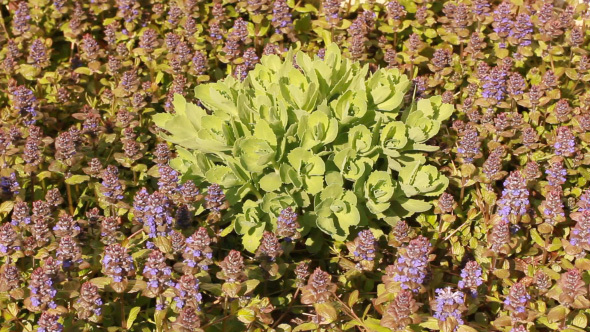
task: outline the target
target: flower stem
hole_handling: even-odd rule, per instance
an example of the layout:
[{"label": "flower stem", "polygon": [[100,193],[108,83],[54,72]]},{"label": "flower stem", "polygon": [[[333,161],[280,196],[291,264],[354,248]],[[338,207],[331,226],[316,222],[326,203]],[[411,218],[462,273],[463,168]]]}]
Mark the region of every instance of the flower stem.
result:
[{"label": "flower stem", "polygon": [[121,325],[123,330],[127,330],[127,323],[125,317],[125,312],[124,299],[124,295],[122,294],[120,294],[120,298],[121,316]]},{"label": "flower stem", "polygon": [[351,308],[347,305],[335,294],[334,295],[334,296],[339,303],[348,311],[346,314],[358,322],[363,329],[363,331],[370,331],[365,325],[363,320],[360,319],[353,310],[352,308]]},{"label": "flower stem", "polygon": [[70,213],[70,215],[74,216],[74,211],[72,198],[71,189],[69,184],[66,184],[66,188],[68,200],[68,205]]},{"label": "flower stem", "polygon": [[300,288],[298,287],[295,292],[287,308],[282,314],[274,323],[271,328],[274,329],[280,322],[291,310],[291,309],[300,290]]}]

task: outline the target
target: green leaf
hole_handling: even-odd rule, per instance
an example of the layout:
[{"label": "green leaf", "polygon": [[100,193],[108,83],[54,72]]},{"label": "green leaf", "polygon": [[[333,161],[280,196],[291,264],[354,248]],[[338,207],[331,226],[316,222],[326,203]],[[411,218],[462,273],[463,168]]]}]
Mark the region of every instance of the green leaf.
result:
[{"label": "green leaf", "polygon": [[328,217],[318,217],[317,220],[317,226],[324,232],[331,235],[334,235],[338,233],[338,229],[336,227],[334,218]]},{"label": "green leaf", "polygon": [[545,245],[545,241],[540,235],[537,230],[533,228],[530,232],[531,237],[534,242],[543,248]]},{"label": "green leaf", "polygon": [[245,287],[244,291],[244,295],[246,295],[252,293],[260,283],[260,280],[254,279],[250,279],[243,282],[243,284]]},{"label": "green leaf", "polygon": [[323,302],[325,303],[318,303],[314,304],[314,307],[318,315],[324,318],[326,323],[328,324],[336,320],[338,316],[336,309],[329,303],[327,302]]},{"label": "green leaf", "polygon": [[[41,69],[35,66],[30,65],[26,64],[21,64],[19,67],[19,72],[25,79],[30,80],[35,80],[40,73],[41,73]],[[90,69],[84,67],[80,67],[75,70],[75,72],[79,73],[81,73],[77,71],[80,69],[86,69],[90,72]]]},{"label": "green leaf", "polygon": [[90,282],[98,287],[98,288],[103,289],[104,289],[105,286],[111,284],[112,280],[110,277],[98,277],[90,280]]},{"label": "green leaf", "polygon": [[493,271],[493,274],[500,279],[508,279],[510,276],[510,271],[505,269],[497,269]]},{"label": "green leaf", "polygon": [[0,215],[4,215],[10,213],[12,210],[14,206],[15,202],[13,201],[5,201],[0,204]]},{"label": "green leaf", "polygon": [[257,138],[252,137],[240,139],[236,142],[236,145],[233,151],[235,156],[239,156],[242,163],[248,172],[256,173],[260,173],[274,160],[275,154],[275,150],[269,145],[267,141]]},{"label": "green leaf", "polygon": [[410,212],[415,213],[423,212],[427,211],[431,208],[431,204],[422,200],[410,199],[402,199],[397,201],[404,209]]},{"label": "green leaf", "polygon": [[222,294],[221,284],[217,283],[211,284],[213,283],[201,283],[199,286],[199,288],[203,289],[203,290],[212,294],[215,296],[221,296]]},{"label": "green leaf", "polygon": [[439,322],[437,319],[430,317],[426,320],[426,321],[419,324],[419,326],[429,329],[434,330],[439,330]]},{"label": "green leaf", "polygon": [[270,126],[267,121],[263,119],[259,119],[257,123],[256,124],[254,131],[254,136],[257,138],[265,140],[272,146],[275,147],[277,146],[277,138],[275,134]]},{"label": "green leaf", "polygon": [[316,12],[319,10],[311,4],[308,3],[303,6],[304,7],[299,6],[295,7],[294,10],[301,13]]},{"label": "green leaf", "polygon": [[139,313],[141,309],[141,307],[134,307],[130,310],[126,325],[128,329],[131,328]]},{"label": "green leaf", "polygon": [[380,139],[381,145],[384,149],[396,150],[403,149],[406,145],[408,141],[406,135],[406,127],[404,123],[400,121],[393,121],[384,126],[382,130]]},{"label": "green leaf", "polygon": [[264,229],[264,225],[260,225],[247,230],[244,234],[242,238],[242,243],[245,249],[253,254],[257,250],[263,235]]},{"label": "green leaf", "polygon": [[256,319],[256,314],[253,309],[249,308],[240,308],[242,309],[238,310],[237,316],[238,320],[245,324],[249,324],[255,321]]},{"label": "green leaf", "polygon": [[586,314],[582,311],[578,311],[577,315],[574,318],[572,323],[576,326],[583,329],[587,327],[588,321]]},{"label": "green leaf", "polygon": [[381,213],[389,208],[391,198],[393,197],[396,187],[394,184],[392,177],[389,172],[383,171],[374,171],[369,176],[365,183],[364,191],[367,202],[367,207],[372,213],[377,214]]},{"label": "green leaf", "polygon": [[557,322],[563,320],[567,315],[569,311],[566,307],[559,305],[560,306],[553,307],[547,314],[547,320],[551,323]]},{"label": "green leaf", "polygon": [[66,177],[65,183],[70,185],[74,185],[82,183],[87,181],[91,178],[89,176],[85,175],[72,175],[71,177],[67,178]]},{"label": "green leaf", "polygon": [[316,324],[311,322],[307,322],[296,326],[293,330],[293,332],[306,331],[316,330],[320,327]]},{"label": "green leaf", "polygon": [[357,304],[359,297],[359,291],[357,290],[355,290],[350,293],[347,303],[348,301],[348,306],[352,308],[355,304]]},{"label": "green leaf", "polygon": [[210,169],[204,174],[205,177],[209,183],[216,183],[224,187],[233,187],[241,184],[242,182],[234,173],[230,167],[223,166],[217,165],[219,166],[214,166]]},{"label": "green leaf", "polygon": [[259,184],[261,189],[267,192],[270,192],[278,190],[281,187],[282,183],[280,175],[276,173],[268,173],[260,179]]}]

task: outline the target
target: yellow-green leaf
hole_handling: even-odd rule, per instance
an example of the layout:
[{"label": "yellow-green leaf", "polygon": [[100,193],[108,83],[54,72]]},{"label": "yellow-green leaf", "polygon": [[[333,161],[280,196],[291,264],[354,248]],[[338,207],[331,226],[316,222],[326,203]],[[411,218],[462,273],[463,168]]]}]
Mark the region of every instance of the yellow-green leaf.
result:
[{"label": "yellow-green leaf", "polygon": [[337,313],[336,309],[329,303],[315,303],[314,306],[317,312],[317,314],[325,319],[325,323],[329,323],[332,322],[337,319],[338,314]]},{"label": "yellow-green leaf", "polygon": [[141,307],[133,307],[130,311],[129,315],[127,319],[127,327],[128,329],[132,326],[138,315],[141,309]]},{"label": "yellow-green leaf", "polygon": [[560,305],[560,306],[555,307],[550,310],[547,315],[547,318],[549,322],[555,322],[563,320],[567,315],[568,311],[569,310],[565,307]]},{"label": "yellow-green leaf", "polygon": [[573,325],[574,325],[581,328],[586,328],[588,322],[586,314],[584,312],[580,311],[574,318],[573,321]]}]

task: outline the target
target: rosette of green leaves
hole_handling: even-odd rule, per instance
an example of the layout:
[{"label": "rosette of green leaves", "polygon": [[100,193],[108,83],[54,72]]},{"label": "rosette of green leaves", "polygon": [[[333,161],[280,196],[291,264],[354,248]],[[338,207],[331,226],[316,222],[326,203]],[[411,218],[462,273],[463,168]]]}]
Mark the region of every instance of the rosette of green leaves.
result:
[{"label": "rosette of green leaves", "polygon": [[286,207],[295,205],[293,198],[287,195],[282,195],[272,192],[265,194],[261,201],[256,201],[247,199],[242,206],[242,212],[236,215],[233,221],[233,228],[238,234],[242,236],[244,246],[248,251],[252,252],[256,251],[264,232],[265,228],[270,225],[272,230],[273,221],[278,217],[282,209]]},{"label": "rosette of green leaves", "polygon": [[264,230],[276,228],[276,218],[281,209],[290,206],[299,209],[303,234],[316,227],[342,241],[357,227],[368,224],[372,219],[392,222],[429,208],[428,197],[439,195],[449,182],[432,166],[425,165],[426,154],[438,148],[427,143],[439,130],[443,121],[450,117],[454,107],[442,103],[440,96],[404,105],[404,98],[409,88],[409,80],[396,69],[380,69],[370,75],[367,67],[344,58],[336,45],[332,44],[327,49],[324,59],[312,58],[301,52],[290,52],[283,61],[278,55],[265,56],[242,83],[231,77],[218,82],[196,86],[195,94],[203,107],[188,103],[181,95],[174,98],[174,114],[162,113],[155,116],[155,123],[164,130],[162,136],[175,145],[179,156],[170,163],[186,177],[198,182],[217,183],[223,186],[231,206],[229,215],[235,216],[230,227],[243,236],[246,249],[254,251]]}]

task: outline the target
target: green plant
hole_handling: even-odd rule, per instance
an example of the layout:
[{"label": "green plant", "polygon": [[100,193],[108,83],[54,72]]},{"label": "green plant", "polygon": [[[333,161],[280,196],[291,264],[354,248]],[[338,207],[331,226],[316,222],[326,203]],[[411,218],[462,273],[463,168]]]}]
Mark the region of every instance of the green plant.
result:
[{"label": "green plant", "polygon": [[440,96],[404,103],[411,82],[396,69],[380,69],[370,74],[368,67],[344,58],[336,45],[332,44],[327,48],[324,58],[311,58],[303,52],[290,52],[284,61],[275,55],[265,56],[243,82],[230,77],[221,81],[197,86],[194,93],[204,108],[187,102],[180,94],[174,97],[174,113],[159,113],[153,119],[165,132],[162,137],[176,145],[178,156],[171,164],[185,176],[199,182],[219,183],[225,190],[233,212],[238,215],[232,221],[233,229],[243,236],[245,247],[252,252],[256,249],[264,229],[276,229],[276,218],[283,207],[296,205],[300,209],[302,234],[316,227],[338,240],[346,239],[352,227],[364,226],[378,219],[393,223],[400,219],[430,209],[427,196],[439,196],[445,189],[449,181],[433,166],[425,165],[425,154],[439,148],[426,144],[439,130],[441,123],[452,115],[454,106],[442,103]]}]

